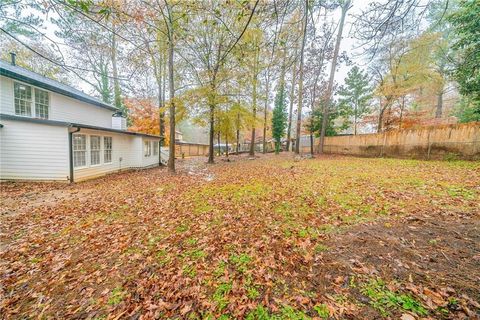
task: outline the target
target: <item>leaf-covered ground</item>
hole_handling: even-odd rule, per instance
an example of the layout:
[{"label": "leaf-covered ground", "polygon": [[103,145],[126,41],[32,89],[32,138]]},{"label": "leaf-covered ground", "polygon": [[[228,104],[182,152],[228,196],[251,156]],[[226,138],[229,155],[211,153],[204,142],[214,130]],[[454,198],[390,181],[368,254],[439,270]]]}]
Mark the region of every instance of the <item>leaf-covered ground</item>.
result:
[{"label": "leaf-covered ground", "polygon": [[243,319],[372,319],[376,318],[409,319],[475,318],[480,316],[480,162],[445,162],[339,157],[320,157],[295,161],[291,155],[267,155],[253,161],[242,157],[208,166],[200,159],[185,160],[174,177],[160,168],[123,173],[72,185],[58,184],[2,183],[0,221],[0,317],[23,319],[31,318],[60,319]]}]

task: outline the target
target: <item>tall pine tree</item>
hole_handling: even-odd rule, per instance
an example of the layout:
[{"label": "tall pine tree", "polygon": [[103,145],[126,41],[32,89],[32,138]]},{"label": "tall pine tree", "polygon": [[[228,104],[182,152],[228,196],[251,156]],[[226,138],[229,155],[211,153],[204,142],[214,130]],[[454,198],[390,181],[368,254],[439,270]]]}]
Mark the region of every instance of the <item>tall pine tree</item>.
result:
[{"label": "tall pine tree", "polygon": [[272,135],[275,141],[275,153],[278,154],[280,149],[281,139],[284,135],[287,127],[287,117],[285,96],[285,92],[284,83],[280,83],[279,89],[275,98],[275,105],[273,110],[272,121]]},{"label": "tall pine tree", "polygon": [[369,112],[369,102],[372,97],[372,90],[369,84],[368,74],[363,73],[356,65],[348,72],[348,76],[345,80],[345,86],[341,87],[338,93],[340,97],[339,102],[340,106],[348,117],[353,117],[353,131],[356,136],[357,132],[357,128],[358,120]]}]

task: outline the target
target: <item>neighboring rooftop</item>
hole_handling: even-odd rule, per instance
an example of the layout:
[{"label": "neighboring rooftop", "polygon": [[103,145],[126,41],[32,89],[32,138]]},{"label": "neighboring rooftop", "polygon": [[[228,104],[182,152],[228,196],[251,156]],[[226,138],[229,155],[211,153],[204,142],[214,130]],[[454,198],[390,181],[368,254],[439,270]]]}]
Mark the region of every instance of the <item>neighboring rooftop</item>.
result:
[{"label": "neighboring rooftop", "polygon": [[93,105],[114,111],[118,111],[117,108],[104,102],[68,85],[63,84],[59,82],[45,77],[37,73],[28,70],[16,65],[0,60],[0,75],[30,84],[47,90],[61,94],[65,96],[79,100]]}]

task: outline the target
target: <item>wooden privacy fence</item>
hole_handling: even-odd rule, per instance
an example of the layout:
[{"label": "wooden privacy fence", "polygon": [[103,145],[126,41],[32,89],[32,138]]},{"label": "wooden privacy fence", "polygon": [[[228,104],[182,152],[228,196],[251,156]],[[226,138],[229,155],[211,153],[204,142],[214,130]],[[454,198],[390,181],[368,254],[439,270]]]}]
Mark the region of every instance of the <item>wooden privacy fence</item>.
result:
[{"label": "wooden privacy fence", "polygon": [[[457,158],[468,159],[473,160],[480,159],[480,122],[473,122],[471,123],[437,126],[391,131],[382,133],[325,137],[324,153],[329,153],[377,157],[394,157],[424,159],[434,159]],[[302,139],[301,149],[303,153],[310,153],[310,148],[309,139]],[[314,144],[314,152],[318,152],[319,144],[319,139],[315,137]]]},{"label": "wooden privacy fence", "polygon": [[176,150],[175,151],[176,156],[174,157],[179,157],[179,158],[183,157],[200,156],[206,156],[208,153],[208,149],[209,145],[207,144],[202,144],[183,142],[176,142],[175,145]]}]

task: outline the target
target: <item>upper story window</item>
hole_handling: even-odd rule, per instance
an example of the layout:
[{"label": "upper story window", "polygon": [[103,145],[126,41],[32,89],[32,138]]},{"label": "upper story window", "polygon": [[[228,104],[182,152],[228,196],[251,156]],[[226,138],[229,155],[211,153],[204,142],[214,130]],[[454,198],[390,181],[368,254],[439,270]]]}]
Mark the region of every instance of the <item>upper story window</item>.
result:
[{"label": "upper story window", "polygon": [[35,113],[37,118],[48,119],[49,107],[49,93],[46,91],[35,88],[34,93],[35,91]]},{"label": "upper story window", "polygon": [[31,116],[32,93],[31,87],[26,85],[15,82],[14,85],[15,110],[15,115],[27,116]]},{"label": "upper story window", "polygon": [[14,96],[15,114],[22,116],[32,116],[32,102],[35,101],[34,115],[35,117],[44,119],[48,119],[49,113],[49,92],[35,88],[32,91],[32,87],[18,82],[14,82]]}]

